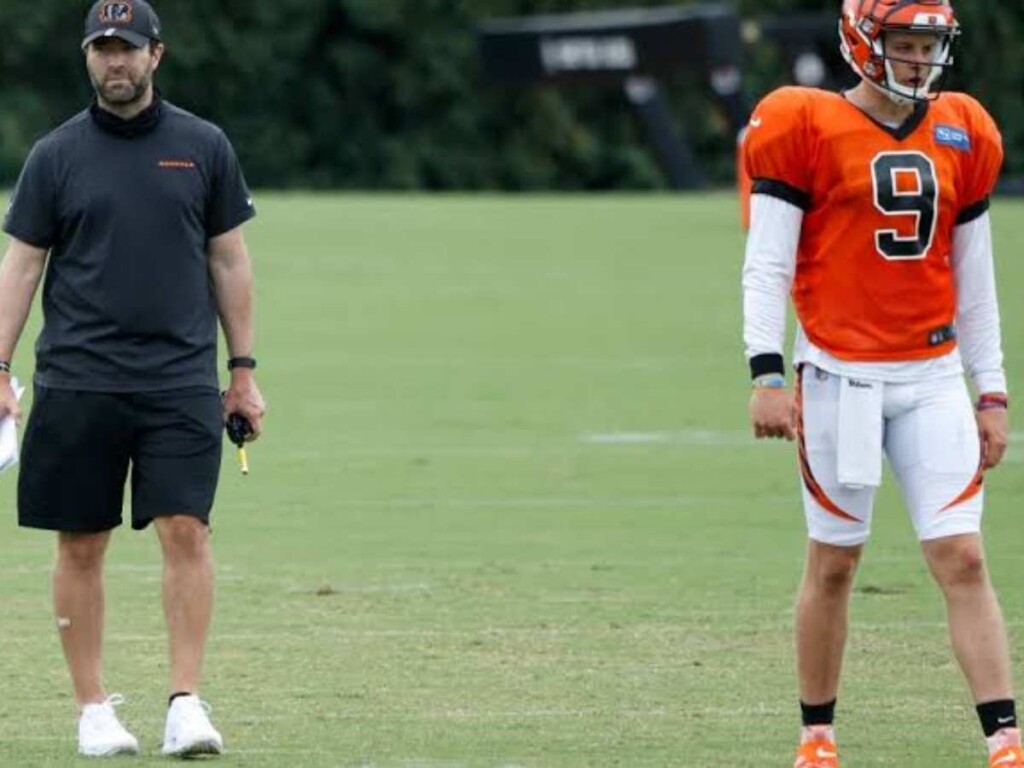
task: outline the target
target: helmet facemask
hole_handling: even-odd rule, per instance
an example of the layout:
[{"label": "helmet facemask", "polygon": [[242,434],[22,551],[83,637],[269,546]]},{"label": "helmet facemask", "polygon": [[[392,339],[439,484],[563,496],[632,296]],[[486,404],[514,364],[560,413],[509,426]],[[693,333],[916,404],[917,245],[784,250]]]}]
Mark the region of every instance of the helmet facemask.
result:
[{"label": "helmet facemask", "polygon": [[[952,27],[943,32],[910,30],[886,28],[872,46],[877,52],[876,57],[881,61],[884,68],[884,76],[880,81],[867,77],[868,82],[898,104],[906,104],[930,100],[938,97],[941,89],[936,87],[953,63],[952,51],[954,38],[958,32]],[[919,86],[903,85],[898,81],[895,71],[895,64],[920,65],[920,62],[900,58],[885,52],[885,45],[888,34],[895,31],[907,31],[913,34],[926,34],[936,36],[937,43],[931,64],[926,66],[923,83]]]}]

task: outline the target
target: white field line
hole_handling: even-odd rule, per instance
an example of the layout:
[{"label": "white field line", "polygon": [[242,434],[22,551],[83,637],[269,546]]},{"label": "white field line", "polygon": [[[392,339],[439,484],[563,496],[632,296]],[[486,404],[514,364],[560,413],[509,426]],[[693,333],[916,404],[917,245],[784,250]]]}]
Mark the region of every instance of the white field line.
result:
[{"label": "white field line", "polygon": [[[565,453],[571,445],[556,440],[534,445],[496,444],[428,444],[367,447],[357,444],[341,444],[333,447],[332,455],[354,458],[385,458],[409,456],[531,457]],[[577,436],[574,442],[578,444],[604,446],[657,445],[692,447],[729,447],[752,446],[758,443],[749,430],[727,430],[694,429],[669,431],[629,431],[587,432]],[[300,450],[291,454],[291,458],[320,458],[321,454],[314,452],[305,453]]]},{"label": "white field line", "polygon": [[636,432],[629,431],[619,432],[589,432],[580,436],[581,441],[588,444],[612,446],[647,445],[669,445],[699,447],[730,447],[754,445],[758,443],[750,431],[692,430],[672,431]]}]

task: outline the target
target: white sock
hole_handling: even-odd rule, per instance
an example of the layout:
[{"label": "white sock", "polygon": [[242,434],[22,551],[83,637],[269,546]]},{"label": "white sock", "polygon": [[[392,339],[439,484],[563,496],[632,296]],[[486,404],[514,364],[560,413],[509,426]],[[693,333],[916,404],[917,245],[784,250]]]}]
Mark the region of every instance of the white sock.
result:
[{"label": "white sock", "polygon": [[990,757],[1000,750],[1008,746],[1021,746],[1021,730],[1017,728],[1005,728],[998,731],[990,737],[985,738],[987,743]]},{"label": "white sock", "polygon": [[827,741],[831,743],[835,743],[835,737],[833,725],[815,725],[813,726],[804,726],[801,730],[801,744],[816,741]]}]

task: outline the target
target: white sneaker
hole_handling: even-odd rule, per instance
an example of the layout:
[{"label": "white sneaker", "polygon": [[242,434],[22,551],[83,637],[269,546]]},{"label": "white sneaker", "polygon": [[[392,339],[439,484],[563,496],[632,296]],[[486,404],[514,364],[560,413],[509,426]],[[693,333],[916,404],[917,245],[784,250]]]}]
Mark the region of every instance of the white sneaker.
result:
[{"label": "white sneaker", "polygon": [[162,751],[163,755],[186,757],[205,754],[220,754],[223,749],[223,741],[221,735],[213,726],[208,717],[209,706],[195,695],[176,697],[168,710]]},{"label": "white sneaker", "polygon": [[127,731],[117,718],[114,707],[124,703],[124,696],[114,693],[101,703],[87,704],[83,706],[78,726],[78,753],[85,756],[98,757],[126,754],[136,754],[140,751],[137,739]]}]

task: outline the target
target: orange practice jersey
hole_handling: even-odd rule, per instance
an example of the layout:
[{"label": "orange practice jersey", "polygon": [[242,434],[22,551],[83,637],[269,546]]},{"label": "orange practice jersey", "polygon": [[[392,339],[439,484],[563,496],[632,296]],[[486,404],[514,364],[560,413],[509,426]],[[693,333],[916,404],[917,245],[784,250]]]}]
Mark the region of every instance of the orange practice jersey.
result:
[{"label": "orange practice jersey", "polygon": [[743,169],[753,182],[753,193],[776,196],[805,210],[798,250],[793,295],[798,319],[811,342],[840,359],[863,361],[921,360],[946,354],[955,347],[956,286],[950,258],[954,227],[984,215],[1003,160],[999,130],[982,106],[965,94],[947,93],[919,106],[905,124],[893,130],[874,121],[839,94],[809,88],[785,87],[770,94],[756,107],[743,143]]}]

